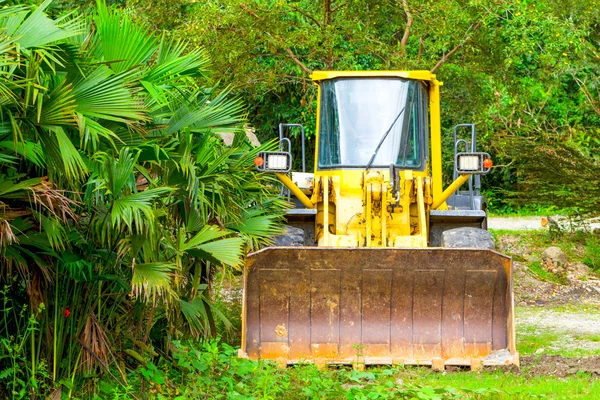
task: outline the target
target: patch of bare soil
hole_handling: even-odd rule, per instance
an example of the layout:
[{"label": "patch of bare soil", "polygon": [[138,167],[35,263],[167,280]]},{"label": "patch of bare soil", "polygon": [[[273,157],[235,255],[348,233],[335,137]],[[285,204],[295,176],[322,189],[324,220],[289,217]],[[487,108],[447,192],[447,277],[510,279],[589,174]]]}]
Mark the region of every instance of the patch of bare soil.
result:
[{"label": "patch of bare soil", "polygon": [[514,279],[514,292],[515,304],[520,305],[526,305],[535,304],[539,301],[543,301],[550,298],[554,288],[556,285],[552,283],[539,280],[535,276],[529,269],[525,263],[513,261]]},{"label": "patch of bare soil", "polygon": [[531,263],[542,261],[534,255],[534,250],[528,242],[522,240],[519,236],[503,235],[496,242],[496,247],[500,252],[513,256],[515,304],[523,306],[528,305],[557,305],[570,303],[579,304],[600,304],[600,279],[585,266],[579,263],[567,263],[561,270],[563,280],[566,284],[561,284],[540,280],[536,274],[528,267]]},{"label": "patch of bare soil", "polygon": [[521,363],[522,373],[528,377],[543,376],[565,377],[582,373],[586,373],[591,375],[596,378],[600,377],[600,356],[596,356],[576,358],[563,357],[558,355],[537,355],[533,356],[525,356],[521,357]]},{"label": "patch of bare soil", "polygon": [[518,262],[513,262],[514,276],[515,304],[523,306],[526,305],[557,305],[570,303],[577,304],[600,304],[600,279],[594,276],[568,275],[567,277],[568,284],[563,285],[540,280],[536,276],[528,267],[526,263]]}]

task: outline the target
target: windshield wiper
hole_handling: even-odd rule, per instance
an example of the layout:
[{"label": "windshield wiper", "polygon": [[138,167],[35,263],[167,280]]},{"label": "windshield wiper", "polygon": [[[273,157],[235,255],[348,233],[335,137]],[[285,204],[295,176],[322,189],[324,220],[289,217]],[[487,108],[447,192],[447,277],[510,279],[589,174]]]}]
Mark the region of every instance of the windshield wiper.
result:
[{"label": "windshield wiper", "polygon": [[[366,167],[366,172],[368,172],[372,165],[383,143],[400,117],[408,106],[409,108],[413,106],[412,105],[413,100],[416,89],[413,89],[410,100],[409,104],[408,104],[403,107],[395,118],[388,130],[384,134],[377,146],[369,162]],[[400,131],[400,143],[402,143],[403,131]]]}]

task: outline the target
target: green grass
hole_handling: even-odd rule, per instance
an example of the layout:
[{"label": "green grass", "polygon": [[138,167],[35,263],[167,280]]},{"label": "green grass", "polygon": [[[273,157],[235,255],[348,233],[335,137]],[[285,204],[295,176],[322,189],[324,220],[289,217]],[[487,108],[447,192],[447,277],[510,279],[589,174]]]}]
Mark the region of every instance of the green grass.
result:
[{"label": "green grass", "polygon": [[549,352],[546,354],[553,355],[557,354],[564,357],[575,358],[587,357],[594,356],[600,356],[600,350],[598,349],[593,350],[589,349],[579,349],[575,348],[575,349],[566,350],[554,352]]},{"label": "green grass", "polygon": [[587,349],[579,347],[575,342],[572,347],[568,347],[564,345],[574,341],[583,342],[596,342],[600,341],[599,335],[572,335],[566,332],[558,332],[554,331],[550,332],[526,332],[521,328],[517,334],[517,347],[520,354],[525,356],[537,354],[558,355],[565,357],[573,357],[600,356],[600,348],[592,349]]},{"label": "green grass", "polygon": [[498,393],[483,395],[479,398],[508,399],[531,399],[540,397],[550,399],[595,399],[600,388],[600,381],[585,374],[581,374],[566,378],[559,378],[551,376],[527,377],[527,367],[524,367],[521,373],[498,370],[499,371],[484,371],[480,373],[462,372],[440,374],[421,368],[415,371],[415,377],[406,380],[412,384],[427,385],[438,387],[452,387],[464,389],[474,389],[483,388],[492,390],[497,389]]},{"label": "green grass", "polygon": [[600,236],[597,235],[589,237],[586,241],[586,246],[582,262],[597,272],[600,272]]},{"label": "green grass", "polygon": [[[560,247],[566,254],[569,262],[583,262],[586,249],[597,244],[600,256],[600,239],[594,234],[583,232],[556,232],[545,230],[530,230],[518,231],[500,229],[496,230],[490,230],[497,242],[504,236],[518,237],[520,245],[530,246],[534,252],[540,254],[546,248],[552,246]],[[589,259],[595,259],[595,248],[588,249]]]},{"label": "green grass", "polygon": [[508,217],[540,216],[559,215],[567,215],[573,212],[572,210],[566,209],[562,209],[551,206],[525,205],[521,207],[515,206],[506,206],[496,209],[492,206],[488,211],[491,216]]},{"label": "green grass", "polygon": [[546,311],[550,311],[560,313],[588,313],[594,315],[600,315],[600,304],[579,303],[575,304],[571,303],[567,303],[563,304],[559,304],[550,306],[544,306],[543,308],[535,307],[521,307],[517,306],[515,309],[517,314],[534,313],[541,309]]},{"label": "green grass", "polygon": [[[555,332],[549,333],[550,332],[540,333],[535,332],[527,333],[522,331],[517,334],[517,347],[521,355],[533,355],[539,350],[545,350],[549,347],[552,346],[561,339],[561,335]],[[545,351],[546,354],[550,354]]]},{"label": "green grass", "polygon": [[[584,372],[566,377],[541,376],[540,367],[536,365],[543,355],[560,355],[566,357],[578,357],[590,355],[600,355],[600,351],[564,347],[564,343],[576,341],[599,342],[599,334],[573,334],[545,329],[529,324],[517,323],[517,348],[522,356],[534,356],[532,361],[522,367],[521,371],[485,368],[477,373],[467,369],[437,373],[426,367],[368,367],[364,372],[354,371],[348,366],[332,367],[321,370],[310,364],[292,366],[282,369],[269,362],[258,362],[237,358],[236,348],[214,341],[203,344],[176,344],[175,359],[167,360],[155,360],[156,365],[141,366],[131,371],[127,378],[132,393],[139,393],[142,382],[150,385],[151,392],[161,385],[162,397],[155,393],[148,398],[192,398],[273,399],[451,399],[455,398],[468,399],[595,399],[600,391],[600,380]],[[551,307],[516,307],[516,316],[529,318],[540,313],[577,313],[597,315],[600,305],[562,305]],[[121,398],[123,389],[105,379],[98,398]]]},{"label": "green grass", "polygon": [[594,342],[600,342],[600,334],[595,335],[593,334],[589,335],[575,335],[575,338],[578,340],[584,340]]},{"label": "green grass", "polygon": [[[489,229],[489,230],[492,234],[496,240],[501,236],[508,235],[519,236],[521,237],[530,233],[532,232],[529,230],[521,230],[499,229]],[[535,231],[538,232],[540,231]]]},{"label": "green grass", "polygon": [[539,261],[536,261],[529,264],[529,269],[535,274],[538,279],[555,283],[560,284],[567,284],[568,282],[565,277],[559,276],[555,274],[544,269]]},{"label": "green grass", "polygon": [[[348,367],[331,368],[319,371],[314,365],[295,366],[282,370],[267,362],[255,363],[248,360],[238,360],[229,349],[207,356],[212,350],[205,348],[200,352],[196,350],[185,352],[186,362],[203,370],[192,370],[182,378],[170,363],[163,363],[158,366],[165,370],[164,374],[180,393],[195,393],[198,397],[213,398],[208,393],[226,398],[297,399],[323,399],[416,398],[431,399],[454,398],[479,399],[595,399],[600,391],[600,379],[584,373],[566,377],[544,376],[530,376],[533,366],[524,364],[521,371],[493,370],[488,369],[478,372],[463,370],[455,372],[436,373],[427,367],[369,367],[363,372],[357,372]],[[600,334],[576,334],[555,329],[542,329],[530,324],[517,323],[517,348],[522,356],[527,356],[558,355],[565,357],[600,356],[600,350],[577,348],[577,342],[600,343]],[[492,232],[497,238],[503,235],[517,236],[516,245],[525,245],[531,247],[532,257],[519,256],[540,279],[561,283],[560,278],[542,268],[540,261],[528,261],[539,257],[544,248],[554,245],[561,247],[571,262],[580,262],[589,251],[586,247],[591,235],[575,234],[566,234],[555,236],[545,231],[497,231]],[[587,304],[566,304],[550,307],[516,307],[516,316],[528,316],[542,312],[599,314],[600,306]],[[239,315],[239,310],[230,304],[225,304],[225,313]],[[234,318],[234,327],[240,323]],[[237,341],[229,338],[231,344]]]}]

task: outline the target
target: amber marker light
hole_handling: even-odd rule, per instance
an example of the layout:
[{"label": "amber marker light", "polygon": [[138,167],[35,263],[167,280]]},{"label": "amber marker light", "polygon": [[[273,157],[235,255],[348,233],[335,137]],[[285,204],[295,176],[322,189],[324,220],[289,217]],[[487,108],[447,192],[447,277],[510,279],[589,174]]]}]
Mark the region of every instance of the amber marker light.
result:
[{"label": "amber marker light", "polygon": [[491,158],[488,158],[483,161],[483,165],[486,169],[490,169],[493,165],[493,162]]},{"label": "amber marker light", "polygon": [[264,163],[264,159],[262,157],[258,156],[257,156],[254,161],[255,166],[257,167],[261,167]]}]

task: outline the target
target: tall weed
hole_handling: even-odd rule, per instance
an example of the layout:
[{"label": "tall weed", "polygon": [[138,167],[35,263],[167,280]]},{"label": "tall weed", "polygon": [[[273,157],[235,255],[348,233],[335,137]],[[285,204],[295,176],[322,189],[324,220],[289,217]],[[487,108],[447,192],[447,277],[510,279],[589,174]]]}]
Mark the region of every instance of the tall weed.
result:
[{"label": "tall weed", "polygon": [[32,313],[27,305],[16,304],[12,301],[10,286],[6,284],[0,292],[3,298],[2,303],[2,326],[0,326],[0,397],[16,399],[35,398],[43,398],[53,389],[51,379],[46,360],[39,357],[40,334],[38,319],[45,309],[44,303],[40,304],[36,312]]}]

